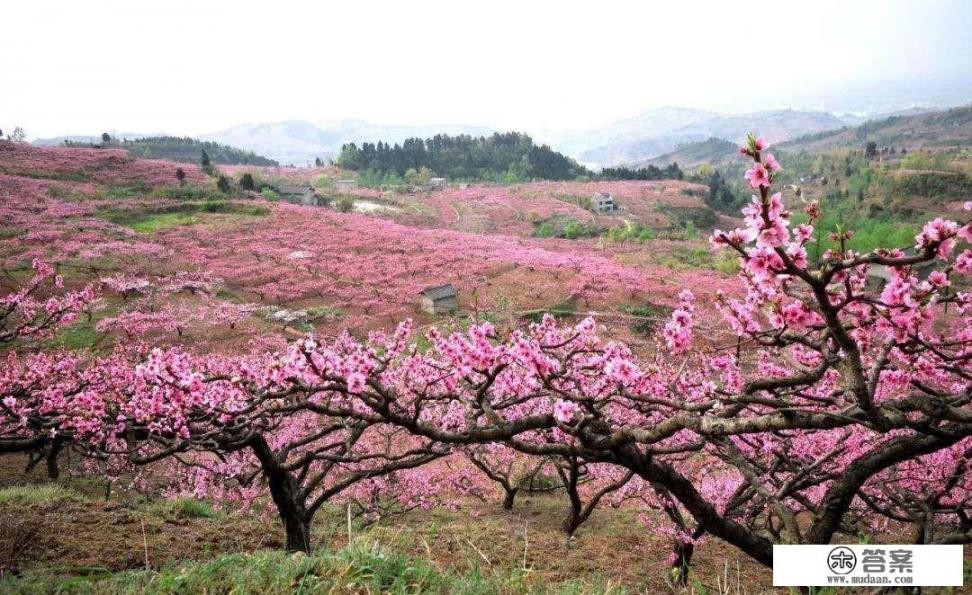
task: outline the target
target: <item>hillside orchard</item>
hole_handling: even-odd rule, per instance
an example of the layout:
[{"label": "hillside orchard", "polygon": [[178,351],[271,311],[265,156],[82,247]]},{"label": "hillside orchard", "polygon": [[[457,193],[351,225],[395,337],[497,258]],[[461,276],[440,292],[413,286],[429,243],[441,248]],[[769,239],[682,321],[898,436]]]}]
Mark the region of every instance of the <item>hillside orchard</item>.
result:
[{"label": "hillside orchard", "polygon": [[[203,224],[166,226],[141,234],[125,226],[148,206],[141,198],[103,196],[89,183],[96,178],[126,183],[107,150],[77,153],[92,162],[82,180],[66,175],[66,150],[22,150],[29,164],[7,157],[0,180],[4,227],[23,231],[0,240],[13,285],[0,304],[0,339],[9,345],[0,374],[0,453],[26,453],[57,468],[58,453],[67,449],[85,459],[88,473],[112,476],[143,474],[172,478],[168,492],[210,498],[255,510],[270,505],[284,529],[288,551],[314,548],[314,516],[332,502],[365,522],[377,522],[418,508],[466,506],[472,498],[515,509],[518,491],[545,489],[564,498],[562,531],[571,536],[604,506],[636,509],[646,533],[665,536],[673,580],[685,585],[696,545],[717,537],[768,568],[774,543],[827,543],[844,537],[902,535],[916,543],[965,543],[972,540],[972,294],[965,291],[972,268],[970,201],[962,221],[934,218],[914,237],[914,250],[851,251],[840,236],[817,263],[806,254],[821,215],[818,203],[806,199],[800,225],[773,185],[781,166],[758,136],[740,150],[750,161],[745,177],[754,194],[737,229],[711,233],[711,248],[738,256],[738,277],[626,264],[617,252],[585,243],[414,227],[374,217],[276,203],[257,215],[246,204],[193,213]],[[587,310],[607,311],[625,301],[663,303],[668,314],[640,344],[623,343],[596,315],[565,319],[546,314],[529,324],[495,317],[505,290],[544,307],[566,294]],[[413,322],[414,296],[423,285],[454,280],[464,295],[478,292],[485,315],[447,328]],[[40,339],[91,315],[98,319],[97,330],[125,337],[99,349],[60,352]],[[332,308],[327,322],[284,342],[257,313],[309,310],[316,304]],[[176,340],[186,331],[204,337],[249,324],[257,330],[233,352]],[[891,272],[882,288],[868,284],[868,271],[881,266]],[[175,175],[159,164],[135,162],[150,178]],[[158,194],[151,208],[177,207],[184,202]],[[144,340],[157,331],[176,336],[171,342]],[[37,259],[29,276],[15,266],[26,259]],[[68,284],[47,261],[73,272]],[[22,176],[36,167],[48,180]]]}]

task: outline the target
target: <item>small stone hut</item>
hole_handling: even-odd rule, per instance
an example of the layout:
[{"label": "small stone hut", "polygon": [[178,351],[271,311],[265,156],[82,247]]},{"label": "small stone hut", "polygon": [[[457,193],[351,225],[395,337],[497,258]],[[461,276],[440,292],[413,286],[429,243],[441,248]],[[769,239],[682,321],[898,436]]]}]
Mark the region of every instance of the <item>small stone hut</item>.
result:
[{"label": "small stone hut", "polygon": [[276,189],[282,200],[296,204],[314,206],[319,206],[319,199],[314,188],[308,185],[288,184],[280,184]]},{"label": "small stone hut", "polygon": [[592,199],[592,203],[594,211],[600,213],[610,213],[618,210],[612,194],[603,194],[598,192],[593,195]]},{"label": "small stone hut", "polygon": [[442,285],[425,287],[420,293],[420,305],[422,310],[430,314],[437,315],[451,313],[458,310],[458,304],[457,299],[458,293],[456,288],[451,283]]}]

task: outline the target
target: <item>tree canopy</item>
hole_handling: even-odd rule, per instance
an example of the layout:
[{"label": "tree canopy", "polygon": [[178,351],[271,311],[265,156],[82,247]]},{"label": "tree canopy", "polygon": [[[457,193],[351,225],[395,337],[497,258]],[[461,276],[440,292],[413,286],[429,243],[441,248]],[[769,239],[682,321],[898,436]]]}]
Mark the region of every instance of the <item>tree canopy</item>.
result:
[{"label": "tree canopy", "polygon": [[466,135],[453,136],[440,134],[428,139],[408,138],[400,144],[378,143],[363,143],[360,147],[354,143],[344,144],[336,161],[339,166],[356,171],[368,171],[383,177],[403,177],[408,170],[426,168],[438,175],[454,179],[469,179],[493,181],[519,181],[531,179],[567,180],[591,173],[582,165],[545,145],[537,145],[526,133],[510,132],[477,137]]}]

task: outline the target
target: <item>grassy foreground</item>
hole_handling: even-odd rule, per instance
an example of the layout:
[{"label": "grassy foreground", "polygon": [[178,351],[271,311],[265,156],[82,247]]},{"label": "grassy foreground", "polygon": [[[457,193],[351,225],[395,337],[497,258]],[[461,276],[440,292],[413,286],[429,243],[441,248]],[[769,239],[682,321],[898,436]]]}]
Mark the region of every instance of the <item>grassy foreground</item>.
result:
[{"label": "grassy foreground", "polygon": [[444,506],[390,517],[370,526],[347,522],[346,508],[327,506],[315,518],[312,556],[283,552],[283,532],[272,508],[241,510],[205,500],[159,497],[154,488],[146,492],[125,487],[128,482],[120,481],[109,491],[102,479],[68,474],[53,484],[36,471],[25,475],[23,457],[0,457],[0,593],[474,593],[519,594],[548,593],[669,593],[680,595],[751,595],[789,592],[771,587],[771,574],[720,540],[709,540],[698,547],[688,587],[672,588],[667,560],[670,546],[666,538],[639,522],[636,509],[625,507],[599,509],[572,539],[560,530],[566,505],[563,496],[555,493],[521,494],[511,512],[501,509],[498,499],[470,500],[456,510]]},{"label": "grassy foreground", "polygon": [[226,554],[204,562],[195,562],[158,571],[127,571],[66,578],[46,573],[32,573],[0,580],[0,593],[153,593],[158,594],[211,593],[427,593],[485,594],[494,593],[626,593],[623,589],[595,577],[554,584],[531,584],[524,580],[527,573],[523,571],[481,573],[477,568],[461,573],[435,570],[430,564],[393,551],[371,540],[361,539],[337,551],[319,551],[310,556],[279,551],[262,551],[246,554]]}]

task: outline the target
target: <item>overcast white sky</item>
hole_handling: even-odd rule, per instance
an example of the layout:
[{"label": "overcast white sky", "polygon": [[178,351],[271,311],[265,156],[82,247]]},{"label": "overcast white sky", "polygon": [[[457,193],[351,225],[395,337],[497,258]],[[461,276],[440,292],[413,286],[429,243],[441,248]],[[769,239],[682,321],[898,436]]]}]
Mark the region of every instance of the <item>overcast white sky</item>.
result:
[{"label": "overcast white sky", "polygon": [[754,2],[714,1],[651,2],[490,0],[481,2],[344,0],[340,2],[170,1],[162,2],[10,0],[0,8],[0,129],[23,125],[31,136],[114,131],[204,133],[244,122],[351,117],[396,124],[460,123],[535,130],[590,127],[664,105],[739,111],[800,104],[800,98],[836,87],[925,76],[951,77],[972,75],[972,2],[966,0]]}]

